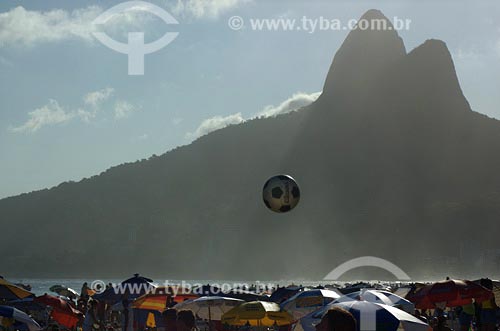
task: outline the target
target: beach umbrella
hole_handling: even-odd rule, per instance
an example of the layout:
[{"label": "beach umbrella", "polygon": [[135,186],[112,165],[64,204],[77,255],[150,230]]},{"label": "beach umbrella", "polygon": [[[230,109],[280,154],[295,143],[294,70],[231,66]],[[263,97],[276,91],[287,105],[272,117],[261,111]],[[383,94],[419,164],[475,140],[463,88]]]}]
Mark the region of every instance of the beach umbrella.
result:
[{"label": "beach umbrella", "polygon": [[493,296],[493,292],[480,285],[471,281],[465,280],[459,280],[449,279],[424,286],[413,292],[407,295],[406,300],[407,299],[415,304],[416,308],[423,309],[433,309],[437,307],[453,307],[466,305],[472,303],[472,298],[476,302],[480,302],[491,299]]},{"label": "beach umbrella", "polygon": [[194,293],[191,289],[176,285],[172,285],[170,286],[162,286],[157,288],[154,292],[156,294],[162,294],[170,296],[172,303],[178,303],[182,302],[186,300],[195,299],[200,297],[200,295]]},{"label": "beach umbrella", "polygon": [[190,310],[199,317],[210,321],[215,320],[220,321],[223,314],[244,302],[243,300],[228,297],[210,296],[205,296],[192,300],[188,300],[177,304],[173,308],[179,311],[182,310]]},{"label": "beach umbrella", "polygon": [[6,304],[10,306],[12,306],[19,309],[23,311],[40,311],[45,310],[46,306],[43,304],[34,301],[34,297],[28,297],[28,298],[12,300],[7,302]]},{"label": "beach umbrella", "polygon": [[142,284],[147,283],[152,284],[153,282],[153,280],[149,278],[143,276],[139,276],[141,275],[137,273],[133,275],[133,277],[127,279],[122,282],[122,284]]},{"label": "beach umbrella", "polygon": [[272,293],[269,300],[277,303],[281,303],[288,299],[300,291],[304,288],[300,286],[290,286],[286,287],[279,287]]},{"label": "beach umbrella", "polygon": [[81,312],[77,310],[68,302],[59,297],[47,294],[42,295],[35,298],[34,299],[35,302],[43,304],[43,305],[52,307],[54,309],[64,312],[72,313],[77,314],[81,314]]},{"label": "beach umbrella", "polygon": [[42,330],[42,329],[39,324],[28,315],[24,312],[13,307],[7,306],[0,306],[0,316],[8,318],[11,318],[21,323],[25,323],[30,331],[35,331]]},{"label": "beach umbrella", "polygon": [[194,299],[198,298],[199,296],[191,293],[189,290],[180,288],[175,289],[171,287],[159,287],[152,293],[147,293],[134,300],[132,304],[132,308],[151,310],[162,311],[170,307],[174,304],[182,302],[187,300]]},{"label": "beach umbrella", "polygon": [[334,300],[340,298],[340,296],[337,292],[329,290],[321,289],[315,289],[311,290],[307,290],[296,294],[281,304],[281,308],[291,313],[295,319],[299,319],[304,316],[328,304]]},{"label": "beach umbrella", "polygon": [[20,287],[13,284],[2,278],[0,278],[0,299],[6,300],[10,300],[23,299],[28,297],[32,297],[35,295],[34,294]]},{"label": "beach umbrella", "polygon": [[253,301],[255,302],[245,302],[222,315],[221,323],[236,326],[277,326],[290,325],[294,320],[293,316],[280,308],[278,304],[271,302]]},{"label": "beach umbrella", "polygon": [[131,300],[135,299],[147,293],[153,293],[157,286],[153,284],[151,279],[141,276],[138,274],[134,274],[134,276],[121,282],[121,283],[107,289],[100,293],[97,293],[92,296],[93,299],[104,302],[112,304],[116,303],[124,299]]},{"label": "beach umbrella", "polygon": [[235,298],[236,299],[240,299],[248,302],[251,301],[270,301],[270,300],[269,296],[261,294],[258,294],[254,292],[238,289],[232,289],[228,291],[221,294],[225,297]]},{"label": "beach umbrella", "polygon": [[356,300],[362,300],[370,302],[384,304],[392,306],[400,309],[410,314],[413,314],[415,310],[415,306],[412,302],[393,293],[388,291],[380,290],[361,290],[361,291],[349,293],[346,296]]},{"label": "beach umbrella", "polygon": [[223,294],[222,289],[216,286],[213,286],[209,284],[205,285],[203,285],[192,289],[192,293],[196,294],[200,296],[219,296]]},{"label": "beach umbrella", "polygon": [[[500,303],[500,281],[496,280],[492,280],[492,290],[494,298],[496,303]],[[473,283],[481,284],[481,279],[480,279],[472,281],[475,282]]]},{"label": "beach umbrella", "polygon": [[343,299],[338,299],[342,302],[335,302],[324,307],[319,310],[304,317],[295,325],[293,331],[315,331],[315,325],[319,323],[326,312],[333,307],[340,307],[350,312],[357,321],[357,330],[384,331],[398,331],[402,330],[409,331],[426,331],[430,330],[430,326],[413,316],[397,308],[387,305],[355,300],[347,301]]},{"label": "beach umbrella", "polygon": [[363,289],[374,289],[372,285],[368,283],[364,282],[357,282],[359,283],[351,284],[346,284],[346,287],[340,288],[339,289],[340,292],[345,295],[350,293],[357,292]]},{"label": "beach umbrella", "polygon": [[49,288],[49,290],[53,292],[71,299],[77,299],[79,296],[78,292],[73,289],[66,287],[62,285],[54,285]]},{"label": "beach umbrella", "polygon": [[70,329],[75,327],[79,319],[83,317],[83,313],[76,309],[68,302],[58,297],[53,296],[51,295],[45,294],[35,298],[34,301],[52,307],[51,316],[56,322]]}]

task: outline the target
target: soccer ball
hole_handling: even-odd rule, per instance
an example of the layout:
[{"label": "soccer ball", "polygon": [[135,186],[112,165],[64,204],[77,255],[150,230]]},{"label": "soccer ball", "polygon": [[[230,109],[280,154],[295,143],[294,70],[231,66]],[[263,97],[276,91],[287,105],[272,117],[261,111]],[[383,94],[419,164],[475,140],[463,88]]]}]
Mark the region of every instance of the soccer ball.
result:
[{"label": "soccer ball", "polygon": [[263,200],[266,206],[271,210],[275,212],[282,213],[289,211],[296,207],[300,199],[300,191],[298,185],[292,177],[288,175],[276,175],[267,180],[263,188]]}]

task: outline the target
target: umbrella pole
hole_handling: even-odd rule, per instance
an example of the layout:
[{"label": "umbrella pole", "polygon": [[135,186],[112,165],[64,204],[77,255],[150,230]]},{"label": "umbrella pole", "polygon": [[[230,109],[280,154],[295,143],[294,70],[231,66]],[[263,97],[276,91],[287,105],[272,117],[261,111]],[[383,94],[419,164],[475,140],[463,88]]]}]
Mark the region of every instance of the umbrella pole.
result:
[{"label": "umbrella pole", "polygon": [[208,306],[209,322],[209,331],[212,331],[211,316],[211,308],[209,304]]}]

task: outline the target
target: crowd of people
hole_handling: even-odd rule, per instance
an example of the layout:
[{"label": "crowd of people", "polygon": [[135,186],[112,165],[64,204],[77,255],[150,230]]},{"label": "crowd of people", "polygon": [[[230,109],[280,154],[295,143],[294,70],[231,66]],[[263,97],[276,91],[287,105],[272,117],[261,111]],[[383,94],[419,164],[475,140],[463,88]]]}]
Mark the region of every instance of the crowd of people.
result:
[{"label": "crowd of people", "polygon": [[[136,309],[132,309],[133,300],[129,300],[127,296],[123,296],[119,301],[113,303],[96,300],[93,294],[94,290],[84,283],[78,296],[65,298],[71,307],[81,313],[72,327],[62,325],[53,319],[49,309],[36,312],[28,311],[46,330],[55,331],[64,329],[74,331],[193,331],[197,330],[216,331],[232,331],[250,329],[250,325],[236,327],[222,324],[221,321],[208,321],[202,319],[190,310],[178,310],[173,307],[178,303],[171,298],[167,298],[164,311],[154,311],[154,323],[150,324],[148,320],[152,311],[145,311],[138,315]],[[479,302],[472,302],[464,305],[450,308],[415,309],[413,315],[420,320],[429,325],[429,330],[438,331],[499,331],[500,310],[493,298]],[[359,330],[356,319],[349,311],[339,307],[332,307],[323,314],[320,321],[315,326],[316,331],[344,331]],[[15,331],[14,320],[5,317],[1,318],[0,331]],[[293,329],[293,324],[283,326],[269,326],[264,328],[260,327],[260,331],[272,329],[279,331],[289,331]],[[494,289],[491,281],[487,280],[481,285],[490,290]],[[281,303],[289,298],[293,291],[288,295],[282,296],[276,303]],[[269,294],[278,290],[280,288],[269,288]],[[112,288],[113,284],[108,284],[107,289]],[[137,320],[143,321],[137,324]],[[141,325],[140,329],[136,325]]]}]

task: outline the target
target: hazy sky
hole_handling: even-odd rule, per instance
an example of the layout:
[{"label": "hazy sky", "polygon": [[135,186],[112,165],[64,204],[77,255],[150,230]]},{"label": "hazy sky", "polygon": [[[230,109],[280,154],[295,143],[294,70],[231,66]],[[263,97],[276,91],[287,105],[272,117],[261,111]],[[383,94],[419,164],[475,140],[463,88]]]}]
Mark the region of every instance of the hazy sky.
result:
[{"label": "hazy sky", "polygon": [[[150,1],[172,14],[179,24],[167,25],[158,18],[140,11],[115,16],[103,26],[92,25],[92,21],[103,12],[123,1],[54,1],[0,1],[0,198],[56,185],[67,180],[78,180],[101,172],[112,166],[166,152],[176,146],[190,143],[195,138],[216,128],[260,115],[270,115],[299,107],[315,99],[321,89],[333,56],[349,31],[344,30],[288,31],[254,31],[249,19],[322,19],[346,21],[359,18],[367,9],[378,8],[392,21],[395,16],[411,20],[410,29],[400,31],[408,51],[430,38],[442,39],[446,42],[452,54],[463,91],[474,110],[500,119],[500,1],[437,1],[286,1],[224,0]],[[102,44],[91,34],[96,31],[104,31],[113,38],[126,42],[127,32],[144,31],[146,42],[154,41],[169,31],[179,32],[178,37],[163,49],[145,56],[145,71],[143,76],[130,76],[127,72],[127,55],[115,52]],[[228,18],[239,15],[245,23],[237,32],[228,27]]]}]

